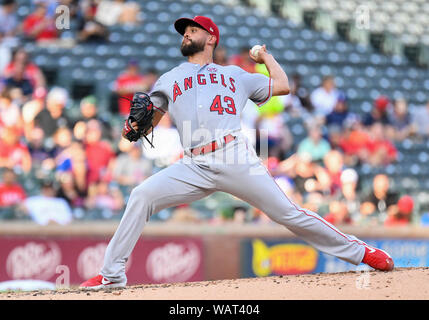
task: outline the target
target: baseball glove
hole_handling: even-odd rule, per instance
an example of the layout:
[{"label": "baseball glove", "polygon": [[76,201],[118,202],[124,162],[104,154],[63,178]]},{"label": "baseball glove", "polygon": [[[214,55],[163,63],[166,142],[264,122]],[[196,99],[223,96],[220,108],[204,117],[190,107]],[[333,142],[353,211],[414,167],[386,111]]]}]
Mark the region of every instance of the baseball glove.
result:
[{"label": "baseball glove", "polygon": [[[125,122],[124,129],[124,134],[125,138],[132,142],[138,141],[142,136],[147,140],[149,144],[153,147],[152,141],[148,140],[147,135],[150,129],[154,130],[152,124],[154,108],[149,96],[145,93],[140,92],[136,92],[133,97],[130,101],[131,106],[129,115]],[[131,125],[134,121],[137,123],[138,128],[136,131]],[[153,138],[153,132],[152,134],[152,140]]]}]

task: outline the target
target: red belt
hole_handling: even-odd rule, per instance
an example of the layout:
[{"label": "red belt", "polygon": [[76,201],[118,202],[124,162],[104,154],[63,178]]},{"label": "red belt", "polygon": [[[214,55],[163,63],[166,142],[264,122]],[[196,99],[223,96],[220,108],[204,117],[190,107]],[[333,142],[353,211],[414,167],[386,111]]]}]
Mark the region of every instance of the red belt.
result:
[{"label": "red belt", "polygon": [[[204,154],[212,152],[218,149],[219,149],[220,146],[218,145],[217,141],[213,141],[205,145],[191,149],[190,152],[195,156],[197,156],[201,154]],[[226,144],[234,140],[235,140],[235,136],[229,134],[225,136],[224,135],[223,139],[225,143]]]}]

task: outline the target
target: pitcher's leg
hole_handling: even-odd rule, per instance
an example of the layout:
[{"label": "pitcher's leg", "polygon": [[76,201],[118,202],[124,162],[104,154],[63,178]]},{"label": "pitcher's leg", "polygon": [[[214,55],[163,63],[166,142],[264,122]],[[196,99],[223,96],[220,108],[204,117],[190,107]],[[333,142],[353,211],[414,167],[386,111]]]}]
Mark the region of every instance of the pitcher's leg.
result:
[{"label": "pitcher's leg", "polygon": [[198,168],[192,165],[186,165],[182,163],[176,163],[150,177],[134,189],[131,193],[123,216],[119,225],[106,250],[104,261],[104,265],[100,273],[107,279],[113,282],[126,283],[125,264],[142,232],[143,228],[151,216],[163,209],[184,203],[188,203],[202,198],[214,192],[210,190],[210,184],[206,177],[198,173]]},{"label": "pitcher's leg", "polygon": [[[317,214],[313,212],[301,208],[290,200],[283,192],[271,176],[261,164],[255,164],[251,170],[244,165],[241,166],[243,172],[240,172],[240,166],[232,166],[219,182],[221,190],[238,197],[267,214],[271,219],[280,224],[285,226],[299,237],[320,251],[327,253],[357,265],[362,261],[365,251],[364,242],[351,235],[344,234]],[[257,166],[261,166],[258,170]]]}]

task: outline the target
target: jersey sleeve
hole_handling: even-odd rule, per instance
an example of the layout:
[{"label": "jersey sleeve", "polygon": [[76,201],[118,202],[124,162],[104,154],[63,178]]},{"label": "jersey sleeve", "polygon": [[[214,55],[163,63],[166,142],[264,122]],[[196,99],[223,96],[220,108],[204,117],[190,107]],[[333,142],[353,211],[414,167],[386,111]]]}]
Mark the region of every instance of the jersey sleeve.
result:
[{"label": "jersey sleeve", "polygon": [[156,82],[152,89],[152,90],[149,95],[154,106],[155,106],[155,110],[160,111],[158,112],[164,113],[168,111],[168,106],[169,102],[168,97],[165,93],[165,89],[163,88],[163,84],[162,77],[156,81]]},{"label": "jersey sleeve", "polygon": [[247,91],[248,99],[249,99],[259,106],[261,106],[268,102],[272,96],[273,88],[273,83],[272,79],[262,74],[256,73],[250,73],[243,71],[242,76],[242,82]]}]

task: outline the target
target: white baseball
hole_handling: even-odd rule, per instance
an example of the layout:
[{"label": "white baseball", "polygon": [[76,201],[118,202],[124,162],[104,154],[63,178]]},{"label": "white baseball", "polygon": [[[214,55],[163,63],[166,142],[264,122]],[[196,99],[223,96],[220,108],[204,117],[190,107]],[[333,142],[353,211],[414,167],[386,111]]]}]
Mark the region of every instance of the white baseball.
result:
[{"label": "white baseball", "polygon": [[259,50],[263,47],[260,45],[256,45],[251,48],[251,52],[252,56],[256,57],[257,59],[259,52]]}]

